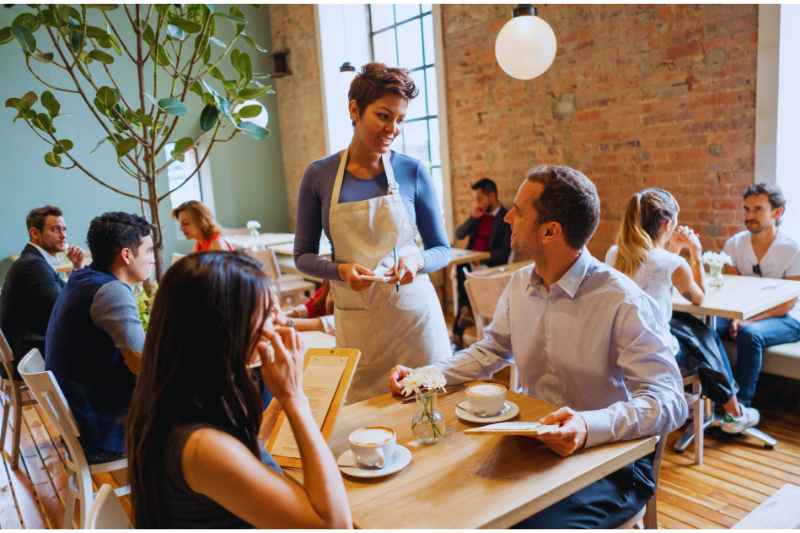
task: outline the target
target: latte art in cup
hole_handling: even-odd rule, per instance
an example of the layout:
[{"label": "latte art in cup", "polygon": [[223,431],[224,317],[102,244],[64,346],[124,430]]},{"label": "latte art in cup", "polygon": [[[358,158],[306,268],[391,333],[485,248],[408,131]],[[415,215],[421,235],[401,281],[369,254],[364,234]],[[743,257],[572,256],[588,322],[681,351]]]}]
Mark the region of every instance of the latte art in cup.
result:
[{"label": "latte art in cup", "polygon": [[350,447],[358,465],[364,468],[382,468],[391,462],[393,458],[396,444],[396,433],[392,428],[384,426],[370,426],[357,429],[350,434],[349,439]]},{"label": "latte art in cup", "polygon": [[507,390],[504,386],[498,384],[488,383],[481,383],[469,387],[465,393],[469,401],[471,411],[480,416],[493,416],[498,414],[502,411],[505,401]]}]

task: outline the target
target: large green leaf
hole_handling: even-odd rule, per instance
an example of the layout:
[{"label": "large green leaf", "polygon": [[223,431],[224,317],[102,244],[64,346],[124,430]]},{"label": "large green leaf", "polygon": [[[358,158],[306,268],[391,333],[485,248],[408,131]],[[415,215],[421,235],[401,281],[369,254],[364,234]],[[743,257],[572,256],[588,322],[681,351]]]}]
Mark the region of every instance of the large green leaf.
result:
[{"label": "large green leaf", "polygon": [[178,140],[175,144],[172,153],[173,158],[179,161],[184,161],[184,153],[193,145],[194,141],[191,137],[185,137]]},{"label": "large green leaf", "polygon": [[46,108],[51,117],[55,117],[59,115],[60,109],[60,105],[58,101],[54,95],[49,91],[44,91],[41,96],[41,101],[42,105]]},{"label": "large green leaf", "polygon": [[241,72],[244,78],[249,81],[252,77],[252,62],[250,56],[246,53],[242,52],[239,57],[239,63],[241,68]]},{"label": "large green leaf", "polygon": [[190,92],[192,92],[196,94],[201,97],[203,97],[204,92],[202,88],[202,87],[198,81],[194,81],[190,87]]},{"label": "large green leaf", "polygon": [[201,25],[186,19],[180,18],[174,17],[176,18],[171,18],[170,23],[175,26],[188,33],[196,33],[203,29]]},{"label": "large green leaf", "polygon": [[268,50],[260,45],[250,36],[244,33],[240,36],[253,48],[262,53],[268,53]]},{"label": "large green leaf", "polygon": [[89,37],[95,39],[101,39],[106,37],[110,34],[103,29],[98,27],[90,25],[86,27],[86,32]]},{"label": "large green leaf", "polygon": [[44,159],[47,164],[52,167],[59,167],[61,163],[61,158],[59,155],[52,152],[45,153]]},{"label": "large green leaf", "polygon": [[27,28],[31,33],[35,32],[40,28],[41,22],[38,16],[31,13],[22,13],[16,17],[12,23],[12,27],[17,27],[19,26]]},{"label": "large green leaf", "polygon": [[16,98],[12,97],[13,98],[8,98],[5,102],[5,107],[9,108],[18,109],[19,104],[22,100],[20,98]]},{"label": "large green leaf", "polygon": [[239,109],[238,113],[241,118],[252,118],[257,116],[261,114],[262,109],[261,105],[255,105],[251,105],[245,106]]},{"label": "large green leaf", "polygon": [[58,7],[62,20],[66,20],[72,27],[78,27],[82,25],[82,20],[81,13],[71,5],[59,5]]},{"label": "large green leaf", "polygon": [[182,41],[187,37],[186,32],[177,26],[168,23],[167,28],[167,35],[171,38]]},{"label": "large green leaf", "polygon": [[165,49],[163,45],[158,45],[157,50],[156,57],[156,61],[158,65],[162,66],[166,66],[170,65],[170,61]]},{"label": "large green leaf", "polygon": [[219,114],[219,110],[215,106],[211,105],[206,105],[203,109],[201,113],[200,120],[200,125],[202,130],[206,132],[209,131],[215,127],[217,123]]},{"label": "large green leaf", "polygon": [[107,86],[103,86],[98,89],[97,94],[94,102],[100,107],[110,111],[119,100],[119,95],[116,89]]},{"label": "large green leaf", "polygon": [[13,36],[11,27],[5,27],[0,30],[0,45],[6,44],[14,39],[14,34]]},{"label": "large green leaf", "polygon": [[178,98],[174,97],[160,99],[158,102],[159,107],[164,111],[169,114],[177,116],[183,116],[187,111],[186,107]]},{"label": "large green leaf", "polygon": [[268,130],[257,125],[251,122],[246,121],[242,121],[239,126],[240,130],[251,137],[257,140],[263,140],[268,136],[269,132]]},{"label": "large green leaf", "polygon": [[135,148],[137,144],[136,140],[132,138],[126,138],[116,143],[116,153],[119,158],[123,157],[129,152]]},{"label": "large green leaf", "polygon": [[70,31],[69,44],[70,48],[76,53],[80,51],[83,47],[84,42],[85,38],[85,34],[81,31],[77,30]]},{"label": "large green leaf", "polygon": [[152,48],[155,43],[155,33],[153,29],[150,25],[147,25],[144,31],[142,36],[144,41]]},{"label": "large green leaf", "polygon": [[36,41],[31,31],[27,28],[23,26],[14,26],[12,29],[14,36],[20,44],[24,51],[28,53],[32,53],[36,51]]},{"label": "large green leaf", "polygon": [[213,68],[209,70],[209,74],[213,77],[221,81],[224,81],[225,79],[224,75],[217,67],[213,67]]},{"label": "large green leaf", "polygon": [[239,90],[238,97],[246,100],[258,98],[264,95],[269,91],[269,87],[256,85],[251,85],[240,91]]},{"label": "large green leaf", "polygon": [[71,140],[67,139],[61,139],[54,145],[53,150],[54,153],[58,154],[67,152],[73,148],[75,144]]},{"label": "large green leaf", "polygon": [[45,132],[49,133],[53,133],[55,130],[52,125],[51,119],[49,115],[42,113],[38,113],[32,120],[33,125]]},{"label": "large green leaf", "polygon": [[18,110],[22,111],[30,109],[38,100],[38,97],[36,93],[32,91],[28,91],[21,99],[17,107]]},{"label": "large green leaf", "polygon": [[109,54],[97,49],[93,49],[95,50],[90,51],[88,55],[93,59],[98,61],[106,65],[114,63],[114,58]]}]

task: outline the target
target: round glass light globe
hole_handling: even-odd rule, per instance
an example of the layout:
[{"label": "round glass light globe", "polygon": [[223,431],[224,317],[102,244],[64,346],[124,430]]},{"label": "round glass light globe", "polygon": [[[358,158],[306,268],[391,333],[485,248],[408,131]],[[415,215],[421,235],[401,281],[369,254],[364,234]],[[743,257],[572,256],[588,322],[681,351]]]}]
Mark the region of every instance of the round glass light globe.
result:
[{"label": "round glass light globe", "polygon": [[261,110],[260,114],[254,117],[243,119],[244,121],[251,122],[263,128],[266,128],[269,121],[269,116],[267,108],[260,102],[256,100],[248,100],[243,102],[235,107],[234,112],[238,112],[242,108],[247,106],[256,105],[260,106]]},{"label": "round glass light globe", "polygon": [[499,65],[507,74],[517,79],[526,80],[532,79],[544,73],[552,64],[556,55],[557,45],[556,37],[550,25],[544,20],[536,16],[525,15],[512,18],[502,28],[498,34],[495,46],[495,53]]}]

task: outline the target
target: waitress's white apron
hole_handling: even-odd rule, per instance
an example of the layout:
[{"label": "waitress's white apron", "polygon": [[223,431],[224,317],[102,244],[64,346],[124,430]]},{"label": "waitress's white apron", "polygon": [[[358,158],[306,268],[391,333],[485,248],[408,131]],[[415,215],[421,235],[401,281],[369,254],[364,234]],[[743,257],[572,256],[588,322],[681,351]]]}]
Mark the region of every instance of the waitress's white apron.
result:
[{"label": "waitress's white apron", "polygon": [[[401,286],[398,293],[394,284],[374,282],[369,289],[359,292],[351,290],[346,283],[337,280],[332,282],[335,305],[335,322],[337,346],[360,349],[362,353],[346,402],[351,403],[388,392],[388,373],[393,366],[399,364],[411,367],[423,366],[452,354],[450,342],[439,300],[427,274],[418,274],[412,283]],[[416,252],[415,229],[410,222],[400,194],[388,153],[381,156],[390,190],[388,195],[361,201],[339,203],[347,160],[347,149],[340,153],[340,161],[331,199],[329,224],[336,262],[355,262],[374,270],[394,266],[394,247],[399,258]]]}]

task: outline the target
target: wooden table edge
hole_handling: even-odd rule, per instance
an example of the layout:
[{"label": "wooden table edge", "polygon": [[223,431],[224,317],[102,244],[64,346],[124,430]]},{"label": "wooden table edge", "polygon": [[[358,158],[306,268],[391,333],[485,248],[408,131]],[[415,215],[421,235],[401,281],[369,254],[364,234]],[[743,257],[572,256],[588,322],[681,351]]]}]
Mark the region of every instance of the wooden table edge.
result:
[{"label": "wooden table edge", "polygon": [[555,487],[543,495],[485,524],[478,526],[482,529],[506,529],[545,509],[551,505],[575,493],[589,485],[605,477],[631,463],[646,456],[654,451],[657,443],[657,437],[651,436],[642,439],[637,446],[628,450],[595,470]]}]

